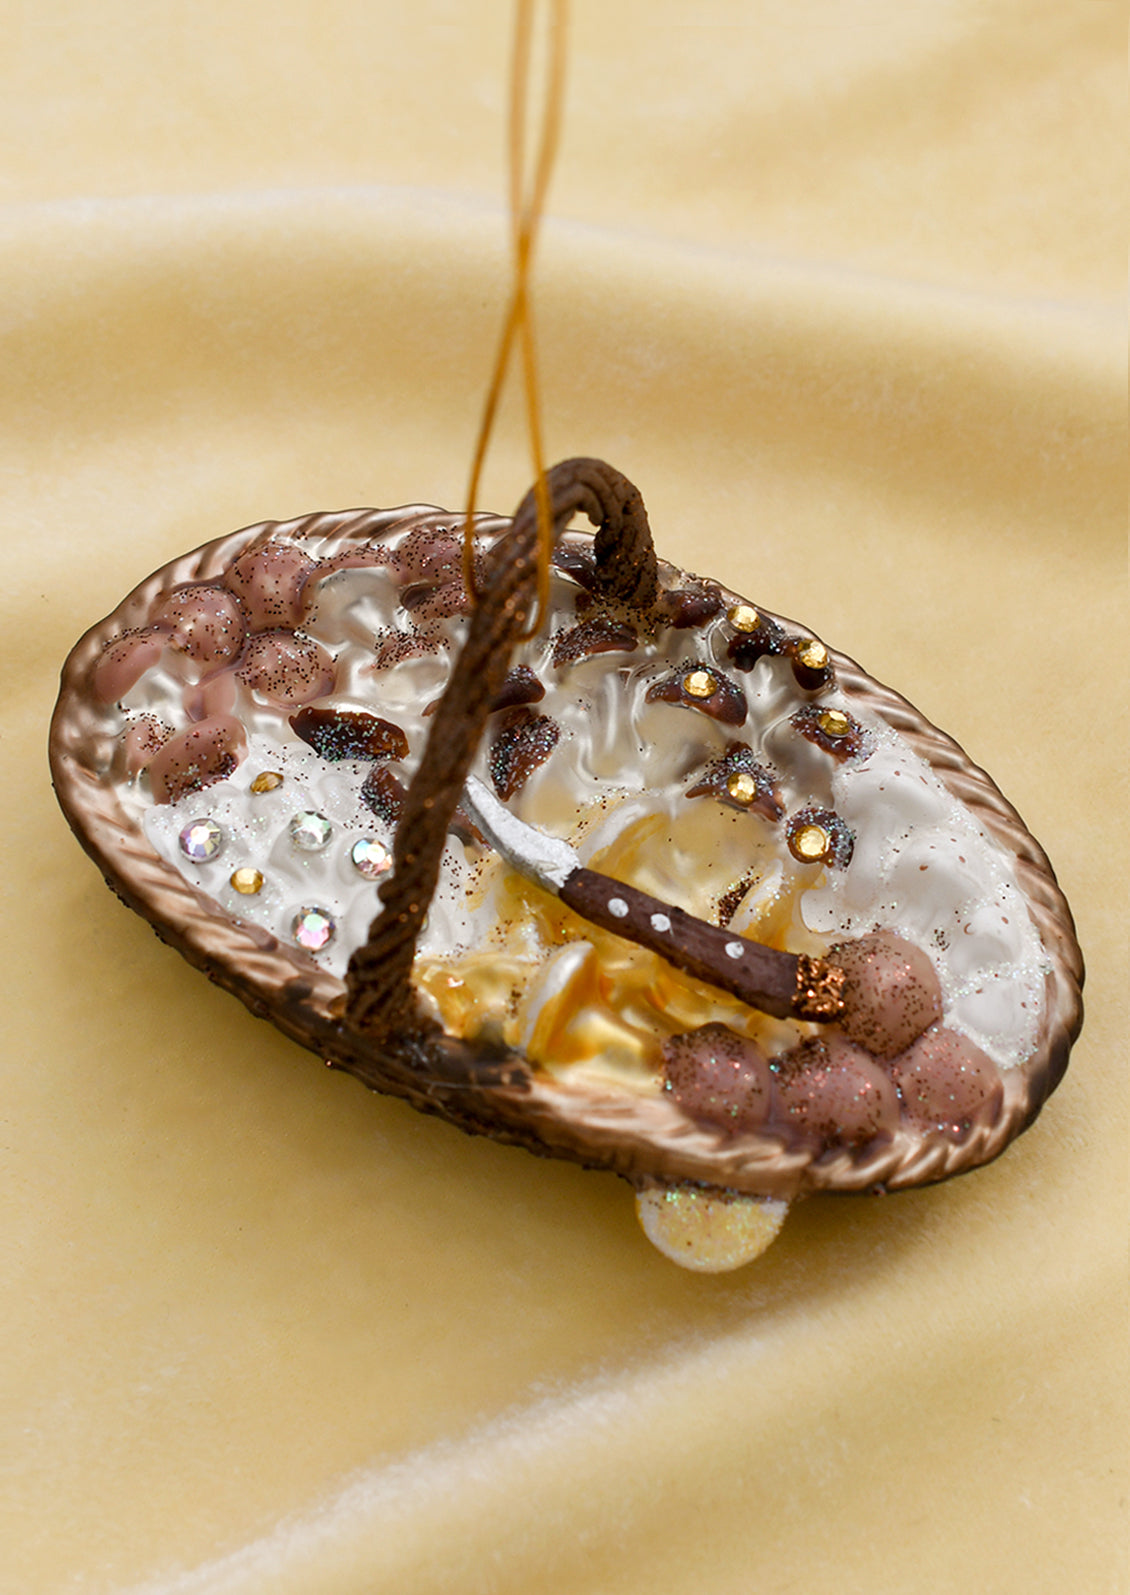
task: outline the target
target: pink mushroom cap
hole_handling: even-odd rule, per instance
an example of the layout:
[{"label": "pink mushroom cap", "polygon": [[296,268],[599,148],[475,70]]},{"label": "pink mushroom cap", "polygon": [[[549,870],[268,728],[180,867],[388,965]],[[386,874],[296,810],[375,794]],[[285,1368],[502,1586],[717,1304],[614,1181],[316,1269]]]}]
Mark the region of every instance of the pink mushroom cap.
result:
[{"label": "pink mushroom cap", "polygon": [[244,621],[239,606],[231,594],[218,587],[200,586],[173,593],[154,614],[154,621],[171,629],[169,645],[204,665],[217,666],[234,659],[241,649],[245,632]]},{"label": "pink mushroom cap", "polygon": [[301,621],[304,607],[303,588],[308,577],[315,568],[315,561],[301,549],[285,544],[267,544],[260,548],[241,555],[226,572],[223,579],[228,589],[238,598],[249,627],[253,630],[295,626]]},{"label": "pink mushroom cap", "polygon": [[152,627],[142,630],[130,632],[108,643],[94,667],[92,683],[94,693],[105,704],[117,702],[128,694],[144,674],[159,661],[169,638],[167,632]]},{"label": "pink mushroom cap", "polygon": [[845,1008],[839,1024],[848,1038],[876,1057],[886,1059],[898,1055],[942,1016],[942,997],[939,979],[930,958],[918,947],[889,931],[879,931],[832,948],[828,960],[844,970],[846,978],[843,992]]},{"label": "pink mushroom cap", "polygon": [[775,1062],[777,1096],[784,1124],[794,1134],[832,1146],[842,1145],[858,1147],[881,1135],[890,1135],[899,1123],[899,1098],[890,1077],[868,1053],[834,1033],[826,1038],[807,1041]]},{"label": "pink mushroom cap", "polygon": [[663,1046],[665,1086],[684,1113],[693,1118],[732,1127],[736,1131],[757,1130],[771,1113],[772,1079],[767,1058],[761,1047],[720,1023],[710,1023],[698,1029],[673,1036]]},{"label": "pink mushroom cap", "polygon": [[217,716],[201,721],[169,739],[154,756],[147,768],[153,795],[158,803],[175,802],[188,793],[229,778],[246,754],[246,734],[242,723],[232,716]]},{"label": "pink mushroom cap", "polygon": [[1002,1103],[1003,1089],[999,1071],[983,1051],[959,1032],[939,1026],[920,1036],[907,1051],[890,1063],[890,1072],[897,1085],[907,1120],[919,1129],[937,1131],[956,1141],[962,1141],[977,1122],[993,1123]]},{"label": "pink mushroom cap", "polygon": [[273,703],[285,706],[304,704],[332,693],[335,679],[334,661],[327,651],[311,639],[297,636],[285,629],[256,633],[249,640],[237,673],[245,684]]}]

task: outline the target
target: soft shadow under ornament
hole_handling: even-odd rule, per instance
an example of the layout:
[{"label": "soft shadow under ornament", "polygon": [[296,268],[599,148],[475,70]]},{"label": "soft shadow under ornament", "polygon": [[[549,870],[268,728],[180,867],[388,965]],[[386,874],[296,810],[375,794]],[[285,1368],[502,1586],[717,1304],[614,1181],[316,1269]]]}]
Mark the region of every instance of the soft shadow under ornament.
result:
[{"label": "soft shadow under ornament", "polygon": [[[1033,1120],[1061,1077],[1081,1019],[1082,964],[1069,911],[1044,854],[988,777],[907,702],[800,627],[656,559],[640,494],[611,466],[582,458],[548,473],[556,545],[537,635],[524,634],[538,599],[537,510],[532,492],[512,520],[477,516],[465,582],[460,517],[429,507],[322,514],[245,529],[164,566],[78,643],[66,664],[50,738],[53,779],[67,819],[116,892],[191,962],[321,1058],[466,1130],[616,1172],[632,1182],[647,1236],[674,1260],[703,1271],[737,1267],[770,1242],[791,1200],[810,1192],[885,1192],[942,1179],[990,1161]],[[564,529],[579,511],[597,535]]]}]

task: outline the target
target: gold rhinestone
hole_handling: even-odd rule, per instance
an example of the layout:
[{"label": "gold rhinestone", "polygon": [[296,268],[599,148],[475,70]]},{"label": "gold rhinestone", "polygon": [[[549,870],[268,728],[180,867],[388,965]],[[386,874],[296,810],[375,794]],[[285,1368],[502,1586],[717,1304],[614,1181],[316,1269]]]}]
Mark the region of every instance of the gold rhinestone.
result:
[{"label": "gold rhinestone", "polygon": [[727,618],[730,624],[735,630],[746,633],[750,633],[756,630],[761,623],[760,613],[753,607],[747,604],[739,604],[734,606],[728,611]]},{"label": "gold rhinestone", "polygon": [[233,872],[230,878],[230,884],[235,891],[242,895],[254,895],[259,893],[264,883],[264,878],[261,872],[251,867],[242,867]]},{"label": "gold rhinestone", "polygon": [[254,794],[260,794],[276,790],[283,784],[284,776],[278,771],[266,771],[254,778],[250,785],[250,791]]},{"label": "gold rhinestone", "polygon": [[757,795],[757,784],[753,776],[746,772],[735,772],[728,777],[726,785],[729,796],[735,801],[747,805],[753,802]]},{"label": "gold rhinestone", "polygon": [[705,699],[713,695],[717,688],[717,682],[714,676],[705,670],[699,669],[690,672],[683,680],[683,688],[690,696],[700,699]]},{"label": "gold rhinestone", "polygon": [[815,638],[805,638],[800,640],[796,649],[796,658],[805,667],[812,670],[822,670],[828,665],[828,653],[824,644]]},{"label": "gold rhinestone", "polygon": [[817,722],[820,729],[828,735],[838,737],[846,735],[851,730],[851,722],[847,715],[837,709],[824,709],[819,713]]},{"label": "gold rhinestone", "polygon": [[821,826],[814,824],[802,826],[792,837],[792,848],[795,854],[801,861],[816,862],[824,859],[830,844],[829,833]]}]

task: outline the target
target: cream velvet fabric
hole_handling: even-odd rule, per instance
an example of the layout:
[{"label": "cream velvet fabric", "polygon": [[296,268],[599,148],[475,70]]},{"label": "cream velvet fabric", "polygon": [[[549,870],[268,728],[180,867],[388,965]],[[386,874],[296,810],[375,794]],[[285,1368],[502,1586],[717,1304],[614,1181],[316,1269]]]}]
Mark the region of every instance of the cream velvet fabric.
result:
[{"label": "cream velvet fabric", "polygon": [[[1125,1023],[1125,6],[1090,0],[576,3],[567,127],[538,274],[549,455],[603,454],[642,486],[661,552],[805,622],[905,693],[989,768],[1047,848],[1076,912],[1089,969],[1088,1022],[1065,1083],[1033,1130],[988,1171],[886,1201],[816,1199],[798,1208],[764,1260],[727,1278],[681,1273],[646,1245],[621,1182],[465,1137],[329,1072],[198,976],[107,892],[53,805],[42,751],[59,665],[74,640],[154,567],[249,521],[359,504],[460,503],[505,285],[503,146],[508,6],[288,0],[69,3],[3,7],[0,489],[3,499],[4,999],[0,1588],[21,1595],[371,1595],[693,1595],[1125,1590]],[[507,512],[528,485],[521,423],[512,404],[490,463],[483,504]]]}]

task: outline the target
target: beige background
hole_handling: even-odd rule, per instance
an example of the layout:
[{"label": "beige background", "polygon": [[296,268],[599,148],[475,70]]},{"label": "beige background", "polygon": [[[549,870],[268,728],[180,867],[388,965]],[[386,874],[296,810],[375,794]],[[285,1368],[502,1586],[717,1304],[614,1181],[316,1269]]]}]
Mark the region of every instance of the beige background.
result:
[{"label": "beige background", "polygon": [[[7,565],[2,638],[6,973],[0,1240],[0,1589],[14,1592],[575,1595],[1126,1591],[1125,1118],[1125,6],[1089,0],[576,3],[568,124],[539,271],[550,455],[601,452],[642,485],[661,551],[803,620],[910,696],[987,764],[1049,850],[1076,913],[1090,969],[1088,1024],[1065,1083],[1036,1128],[989,1171],[884,1202],[812,1200],[750,1271],[708,1280],[676,1271],[642,1241],[623,1184],[466,1138],[328,1072],[204,982],[107,893],[54,807],[42,752],[58,668],[73,640],[150,570],[188,548],[261,517],[422,499],[458,506],[503,293],[502,151],[509,8],[483,0],[402,8],[354,1],[0,4],[0,486]],[[527,485],[521,431],[512,409],[488,472],[484,503],[509,510]]]}]

